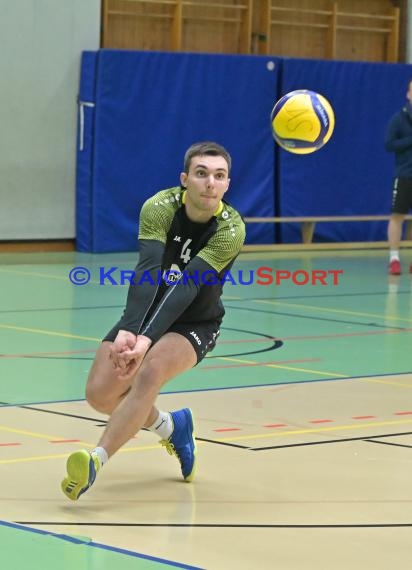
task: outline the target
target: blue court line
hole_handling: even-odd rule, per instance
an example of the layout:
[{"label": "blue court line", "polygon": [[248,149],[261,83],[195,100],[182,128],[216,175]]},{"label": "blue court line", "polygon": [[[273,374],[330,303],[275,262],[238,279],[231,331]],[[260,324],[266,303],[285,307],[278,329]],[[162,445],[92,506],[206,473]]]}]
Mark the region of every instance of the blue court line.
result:
[{"label": "blue court line", "polygon": [[[346,324],[358,326],[372,327],[384,329],[388,329],[405,330],[405,332],[409,332],[408,327],[404,326],[396,326],[379,324],[375,322],[365,322],[345,320],[336,318],[322,317],[315,315],[306,315],[298,313],[291,313],[275,310],[258,309],[246,307],[236,307],[229,305],[224,306],[233,310],[243,311],[247,311],[255,313],[263,313],[273,315],[277,315],[295,318],[336,323],[341,324]],[[376,320],[385,318],[385,314],[381,316],[375,316]],[[359,318],[366,318],[369,316],[367,315]],[[322,311],[322,307],[319,307],[319,311]],[[305,308],[303,305],[302,307],[303,311]],[[218,356],[214,357],[211,358],[218,358]]]},{"label": "blue court line", "polygon": [[[191,389],[189,390],[163,391],[159,395],[183,394],[210,391],[217,391],[241,389],[256,388],[261,388],[271,386],[286,386],[292,384],[305,384],[319,382],[332,382],[352,380],[367,378],[382,378],[388,376],[403,376],[407,374],[412,374],[412,369],[411,371],[397,372],[390,372],[383,374],[365,374],[357,376],[351,376],[340,378],[326,378],[306,380],[299,380],[284,382],[280,382],[235,386]],[[0,403],[0,408],[5,407],[17,407],[35,405],[45,405],[57,403],[84,402],[85,398],[80,399],[58,400],[38,402],[38,401],[31,402],[9,403]]]},{"label": "blue court line", "polygon": [[124,308],[124,304],[120,305],[84,306],[58,307],[42,308],[20,309],[14,309],[0,310],[0,314],[4,314],[41,312],[67,311],[82,310],[107,309],[117,309],[121,310]]},{"label": "blue court line", "polygon": [[0,526],[3,526],[27,532],[38,534],[45,536],[51,536],[72,543],[100,549],[122,554],[133,557],[157,562],[178,568],[189,570],[205,570],[205,569],[176,562],[131,551],[99,543],[91,542],[89,543],[75,537],[63,534],[59,534],[48,531],[46,531],[0,520]]},{"label": "blue court line", "polygon": [[[368,296],[388,295],[388,290],[383,291],[361,292],[332,293],[307,295],[284,296],[274,297],[247,297],[239,299],[231,299],[230,302],[256,301],[265,300],[281,301],[282,300],[303,300],[311,298],[315,298],[322,299],[326,298],[343,297]],[[412,292],[409,290],[399,290],[395,293],[396,295],[403,294],[409,294]]]},{"label": "blue court line", "polygon": [[[388,290],[385,291],[336,293],[324,294],[284,296],[274,297],[244,297],[237,299],[230,299],[229,302],[259,301],[263,300],[270,301],[294,300],[319,299],[340,297],[371,296],[388,295]],[[20,309],[10,309],[0,310],[0,314],[28,313],[33,312],[48,312],[63,311],[86,310],[113,309],[123,310],[124,304],[121,305],[117,304],[116,305],[80,306],[42,308]],[[398,290],[395,295],[410,294],[411,290]],[[226,307],[225,300],[223,295],[223,300]]]}]

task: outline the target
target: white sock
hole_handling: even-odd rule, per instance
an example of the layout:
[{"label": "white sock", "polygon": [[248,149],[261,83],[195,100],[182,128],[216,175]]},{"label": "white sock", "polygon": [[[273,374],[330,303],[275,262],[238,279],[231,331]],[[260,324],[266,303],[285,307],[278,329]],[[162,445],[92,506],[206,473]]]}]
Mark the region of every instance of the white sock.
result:
[{"label": "white sock", "polygon": [[106,451],[103,447],[95,447],[90,453],[98,457],[100,464],[101,468],[108,460],[108,455]]},{"label": "white sock", "polygon": [[173,424],[171,416],[169,412],[163,412],[159,410],[159,416],[152,425],[146,428],[154,432],[162,438],[162,439],[167,440],[173,432]]},{"label": "white sock", "polygon": [[399,261],[399,250],[390,250],[390,261],[397,260]]}]

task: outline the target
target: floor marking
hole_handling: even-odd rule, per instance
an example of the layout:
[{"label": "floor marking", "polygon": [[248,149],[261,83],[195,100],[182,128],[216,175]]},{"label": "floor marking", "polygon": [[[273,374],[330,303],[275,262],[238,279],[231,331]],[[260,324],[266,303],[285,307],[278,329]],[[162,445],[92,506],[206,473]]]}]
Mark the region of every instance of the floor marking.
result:
[{"label": "floor marking", "polygon": [[278,301],[258,300],[257,303],[268,304],[272,304],[286,306],[294,308],[312,310],[326,312],[330,312],[334,313],[351,315],[365,317],[369,317],[381,319],[385,320],[402,321],[410,323],[412,322],[412,319],[392,316],[388,316],[385,314],[365,313],[361,312],[338,309],[329,308],[318,306],[306,305],[290,303],[286,303],[282,301]]},{"label": "floor marking", "polygon": [[412,415],[412,411],[403,411],[399,412],[396,412],[393,414],[398,415]]},{"label": "floor marking", "polygon": [[[365,378],[366,382],[385,384],[385,385],[402,387],[405,388],[412,389],[412,384],[406,384],[398,382],[391,381],[387,381],[369,378]],[[405,373],[400,373],[403,374]]]},{"label": "floor marking", "polygon": [[336,420],[326,419],[320,419],[318,420],[310,420],[309,423],[318,424],[334,422]]},{"label": "floor marking", "polygon": [[88,354],[94,354],[96,351],[93,349],[86,349],[84,350],[69,351],[47,352],[26,353],[18,354],[0,354],[0,358],[5,358],[3,359],[12,358],[10,359],[17,358],[43,357],[52,356],[61,356],[81,354],[87,353]]},{"label": "floor marking", "polygon": [[352,419],[357,420],[371,419],[375,419],[377,417],[373,415],[366,415],[364,416],[353,416]]},{"label": "floor marking", "polygon": [[[13,428],[7,427],[9,426],[0,425],[0,431],[3,431],[12,433],[16,433],[22,435],[26,435],[33,438],[40,439],[44,439],[49,441],[54,440],[61,440],[61,437],[53,436],[48,434],[33,432],[25,430]],[[93,449],[95,445],[87,443],[83,441],[80,441],[81,444],[86,447],[90,447]]]},{"label": "floor marking", "polygon": [[[262,362],[251,362],[248,364],[245,363],[241,364],[217,365],[215,366],[203,366],[201,370],[207,370],[229,368],[261,366],[281,365],[291,363],[319,362],[323,360],[320,358],[314,358],[312,359],[301,359],[280,361]],[[229,358],[227,357],[219,357],[222,358]]]},{"label": "floor marking", "polygon": [[[330,372],[323,372],[316,370],[286,366],[281,365],[269,364],[264,365],[269,368],[273,368],[285,370],[290,370],[296,372],[309,373],[313,374],[326,376],[329,378],[332,376],[338,378],[346,378],[348,375],[334,373]],[[254,361],[249,361],[241,360],[236,358],[228,357],[221,357],[217,356],[216,358],[223,360],[245,364],[254,364]]]},{"label": "floor marking", "polygon": [[209,439],[204,438],[196,437],[196,441],[199,442],[203,442],[221,445],[231,447],[242,449],[250,449],[250,446],[248,446],[237,444],[226,442],[221,440]]},{"label": "floor marking", "polygon": [[[36,272],[26,271],[19,271],[1,268],[0,272],[13,274],[17,275],[38,277],[42,278],[59,280],[64,281],[71,286],[74,284],[70,281],[69,274],[65,275],[57,275],[53,274]],[[101,285],[100,281],[92,279],[88,279],[90,280],[86,283]],[[234,301],[239,298],[233,298]]]},{"label": "floor marking", "polygon": [[[29,462],[38,461],[42,461],[51,459],[62,458],[66,458],[73,452],[65,452],[67,453],[49,455],[33,456],[10,459],[4,459],[0,460],[0,465]],[[128,447],[119,449],[117,453],[127,453],[139,451],[156,450],[162,450],[162,447],[158,444],[154,445],[134,447]],[[95,444],[85,444],[84,442],[80,442],[83,447],[95,448]],[[199,441],[197,437],[197,441]]]},{"label": "floor marking", "polygon": [[4,459],[0,460],[0,465],[29,462],[35,461],[39,461],[52,459],[63,458],[67,458],[70,453],[63,453],[65,454],[60,454],[40,456],[36,456],[24,457],[12,459]]},{"label": "floor marking", "polygon": [[47,526],[51,525],[56,526],[65,526],[69,525],[74,526],[111,527],[146,527],[151,528],[155,527],[178,528],[268,528],[291,529],[313,529],[354,528],[405,528],[412,527],[412,523],[351,523],[321,524],[260,524],[236,523],[232,524],[228,523],[126,523],[88,522],[83,521],[75,522],[70,522],[64,521],[60,522],[54,521],[15,521],[15,524],[36,525]]},{"label": "floor marking", "polygon": [[[140,446],[132,447],[124,447],[120,449],[119,449],[117,453],[126,453],[138,451],[157,450],[162,450],[163,448],[158,444],[153,444],[151,445]],[[197,442],[200,439],[196,437]]]},{"label": "floor marking", "polygon": [[[81,419],[89,421],[101,423],[102,425],[106,425],[107,421],[100,418],[95,418],[88,416],[84,416],[77,414],[68,413],[66,412],[35,407],[33,405],[25,404],[17,404],[11,406],[15,407],[19,407],[20,409],[52,414],[76,419]],[[50,405],[52,404],[47,402],[42,405]],[[62,403],[62,402],[53,402],[56,403]],[[76,400],[77,403],[80,400]],[[64,404],[68,402],[63,402]],[[84,402],[84,400],[81,401]]]},{"label": "floor marking", "polygon": [[[327,440],[320,440],[300,443],[284,444],[269,446],[262,447],[248,448],[252,451],[265,451],[277,449],[281,449],[303,447],[307,447],[319,445],[342,443],[353,442],[358,441],[365,442],[368,438],[368,436],[363,435],[359,437],[352,437],[350,438],[346,437],[337,439]],[[403,433],[381,434],[377,434],[369,437],[370,439],[377,438],[382,438],[406,436],[412,435],[412,432],[401,432]]]},{"label": "floor marking", "polygon": [[262,427],[269,428],[274,428],[287,427],[287,424],[267,424],[262,426]]},{"label": "floor marking", "polygon": [[379,441],[375,439],[374,439],[369,438],[364,440],[367,442],[369,442],[379,444],[392,446],[399,447],[408,448],[412,448],[412,445],[401,444],[390,442],[383,441]]},{"label": "floor marking", "polygon": [[412,419],[410,420],[393,420],[381,422],[373,422],[361,424],[338,425],[331,427],[311,428],[291,430],[264,434],[254,434],[221,438],[217,441],[233,441],[255,439],[267,438],[290,435],[299,435],[311,433],[320,433],[334,431],[344,430],[361,429],[367,427],[375,427],[391,425],[397,425],[410,424],[412,423]]},{"label": "floor marking", "polygon": [[81,443],[81,440],[77,439],[65,439],[60,440],[51,440],[48,442],[52,444],[69,443]]},{"label": "floor marking", "polygon": [[[77,545],[86,546],[89,552],[76,553],[81,555],[77,557],[73,550],[72,556],[74,555],[76,562],[80,557],[80,561],[85,563],[78,566],[91,568],[93,565],[96,569],[95,558],[90,548],[122,554],[131,558],[154,561],[168,567],[179,568],[183,570],[206,570],[203,568],[185,564],[166,559],[148,555],[133,551],[92,541],[87,537],[81,537],[65,534],[57,534],[48,530],[19,526],[23,523],[12,523],[4,521],[0,521],[0,526],[12,528],[29,533],[50,537],[54,537],[59,540],[66,541],[72,544]],[[41,558],[37,554],[35,562]],[[132,566],[127,563],[129,569]],[[139,564],[140,569],[144,565]],[[65,556],[68,551],[64,551]],[[47,556],[43,554],[43,559]],[[133,568],[137,567],[134,563]],[[32,539],[28,539],[29,543]]]},{"label": "floor marking", "polygon": [[[8,427],[0,424],[0,431],[4,431],[14,433],[16,433],[39,439],[45,439],[52,443],[58,443],[71,440],[63,440],[63,438],[46,434],[34,432],[13,428]],[[127,452],[140,450],[147,449],[161,449],[160,445],[149,445],[151,446],[128,447],[120,449],[119,452]],[[97,445],[89,443],[82,440],[75,440],[83,446],[93,449]]]},{"label": "floor marking", "polygon": [[30,276],[46,278],[47,279],[51,279],[62,280],[70,283],[70,281],[68,275],[64,276],[60,275],[49,274],[37,272],[25,271],[19,271],[1,268],[0,272],[5,273],[10,273],[16,275]]},{"label": "floor marking", "polygon": [[100,338],[81,336],[68,333],[63,333],[55,331],[52,331],[34,328],[23,327],[19,326],[2,324],[0,322],[0,328],[22,332],[27,332],[39,334],[44,334],[44,335],[61,337],[87,341],[100,342],[101,340]]},{"label": "floor marking", "polygon": [[214,429],[211,431],[220,432],[239,431],[242,429],[240,428],[216,428],[218,429]]},{"label": "floor marking", "polygon": [[15,446],[19,446],[23,444],[18,442],[14,442],[12,443],[0,443],[0,447]]},{"label": "floor marking", "polygon": [[[224,340],[220,340],[218,344],[222,345],[246,343],[264,343],[270,341],[284,341],[317,340],[363,336],[394,334],[412,332],[412,329],[406,328],[404,329],[391,329],[380,331],[374,331],[347,333],[339,333],[323,335],[291,336],[293,337],[273,337],[262,339],[258,339]],[[15,325],[0,324],[0,328],[25,332],[70,338],[87,341],[100,342],[102,339],[95,337],[88,337],[53,331],[49,331],[42,329],[22,327]],[[0,358],[19,358],[41,356],[67,355],[83,353],[94,353],[96,350],[80,350],[76,351],[71,351],[45,352],[22,354],[0,354]],[[304,359],[300,360],[292,360],[288,362],[314,362],[322,360],[320,359]],[[201,369],[224,368],[224,366],[206,366]],[[256,366],[261,364],[250,363],[250,366]]]},{"label": "floor marking", "polygon": [[277,337],[270,337],[262,339],[257,339],[253,338],[249,339],[231,340],[219,340],[219,345],[225,344],[256,343],[263,343],[267,341],[289,341],[312,340],[323,340],[333,338],[341,338],[361,336],[381,335],[390,334],[396,334],[412,332],[412,328],[390,328],[388,329],[358,332],[344,333],[334,333],[322,335],[308,335]]}]

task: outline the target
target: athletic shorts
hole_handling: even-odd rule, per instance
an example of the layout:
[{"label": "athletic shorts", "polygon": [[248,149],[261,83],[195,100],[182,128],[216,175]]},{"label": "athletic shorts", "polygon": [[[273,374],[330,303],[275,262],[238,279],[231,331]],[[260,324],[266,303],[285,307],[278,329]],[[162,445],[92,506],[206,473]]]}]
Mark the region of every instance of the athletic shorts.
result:
[{"label": "athletic shorts", "polygon": [[[190,323],[174,323],[164,334],[171,332],[177,333],[183,336],[192,344],[197,356],[197,364],[205,357],[207,353],[213,350],[220,333],[220,322],[216,321],[206,321],[208,322]],[[108,333],[103,340],[113,342],[115,339],[119,331],[119,323],[117,323]]]},{"label": "athletic shorts", "polygon": [[392,213],[407,214],[412,208],[412,178],[395,178],[394,181],[392,199]]}]

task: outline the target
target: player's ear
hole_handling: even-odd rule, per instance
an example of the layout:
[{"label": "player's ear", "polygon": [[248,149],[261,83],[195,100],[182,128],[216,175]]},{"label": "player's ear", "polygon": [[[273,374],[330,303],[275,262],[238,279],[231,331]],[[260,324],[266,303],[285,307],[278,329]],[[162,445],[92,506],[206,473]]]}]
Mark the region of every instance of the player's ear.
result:
[{"label": "player's ear", "polygon": [[184,188],[186,188],[187,180],[187,173],[185,172],[181,172],[180,176],[180,180],[181,184]]}]

